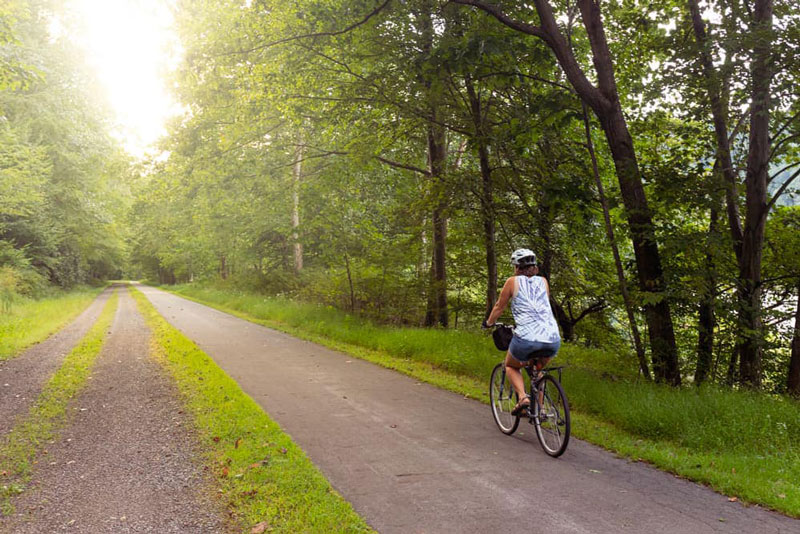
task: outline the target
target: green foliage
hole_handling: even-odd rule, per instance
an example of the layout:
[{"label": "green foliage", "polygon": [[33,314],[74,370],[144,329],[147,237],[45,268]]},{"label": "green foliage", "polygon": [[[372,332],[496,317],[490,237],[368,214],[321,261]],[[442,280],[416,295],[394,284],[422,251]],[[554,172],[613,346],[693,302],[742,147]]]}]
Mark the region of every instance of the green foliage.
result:
[{"label": "green foliage", "polygon": [[[162,145],[170,158],[144,165],[134,187],[130,247],[137,274],[164,283],[208,280],[329,305],[393,324],[423,325],[434,300],[434,211],[446,218],[445,281],[450,324],[468,328],[484,319],[491,262],[498,261],[498,286],[511,273],[505,258],[520,245],[535,249],[551,284],[554,307],[582,345],[631,352],[631,327],[622,299],[587,148],[582,103],[545,42],[505,27],[476,9],[424,0],[392,2],[377,13],[375,2],[311,1],[214,2],[194,1],[179,4],[176,17],[186,55],[173,80],[189,113],[174,124]],[[708,380],[724,384],[739,335],[737,291],[740,276],[726,210],[726,188],[714,166],[717,150],[705,76],[685,3],[661,0],[643,6],[629,1],[600,6],[622,110],[632,137],[663,268],[666,291],[641,290],[632,243],[632,214],[623,210],[614,158],[600,124],[590,115],[588,124],[626,282],[633,299],[633,315],[648,345],[643,306],[666,302],[671,309],[681,374],[690,380],[697,368],[699,307],[707,304],[713,313],[714,352]],[[707,5],[720,16],[708,19],[709,52],[719,72],[711,83],[721,89],[736,170],[747,168],[747,114],[754,43],[765,36],[751,31],[747,10],[715,0]],[[764,259],[764,386],[779,393],[786,370],[789,327],[785,311],[793,302],[780,257],[765,250]],[[778,60],[774,85],[772,195],[795,171],[798,142],[797,64]],[[580,67],[595,80],[591,46],[578,11],[564,3],[551,3]],[[797,5],[776,1],[774,46],[790,58],[800,42]],[[437,173],[431,172],[431,142],[443,128],[446,148]],[[502,6],[515,19],[538,24],[534,7],[507,3]],[[733,202],[744,217],[746,188],[733,184]],[[295,272],[297,245],[302,245],[303,271]],[[635,372],[637,361],[630,357],[627,372]]]},{"label": "green foliage", "polygon": [[[127,206],[128,161],[109,134],[108,114],[91,87],[95,82],[79,59],[79,53],[65,35],[56,38],[50,35],[46,22],[59,16],[47,2],[19,0],[0,12],[0,136],[0,265],[10,265],[23,270],[24,286],[41,285],[32,281],[34,272],[41,278],[63,287],[118,275],[125,258],[124,230],[118,225]],[[25,256],[23,268],[18,257],[13,264],[8,261],[9,245]],[[3,60],[15,62],[19,69],[3,70]]]}]

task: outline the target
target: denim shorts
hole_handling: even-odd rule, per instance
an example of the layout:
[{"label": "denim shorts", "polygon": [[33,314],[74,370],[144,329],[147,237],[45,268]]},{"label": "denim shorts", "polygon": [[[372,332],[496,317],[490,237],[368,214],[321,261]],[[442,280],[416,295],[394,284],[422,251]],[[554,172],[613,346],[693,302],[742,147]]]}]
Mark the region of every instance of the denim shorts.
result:
[{"label": "denim shorts", "polygon": [[523,363],[528,361],[533,353],[538,353],[536,357],[552,357],[556,355],[561,345],[560,339],[554,342],[547,342],[531,341],[519,338],[514,334],[509,347],[509,351],[515,359]]}]

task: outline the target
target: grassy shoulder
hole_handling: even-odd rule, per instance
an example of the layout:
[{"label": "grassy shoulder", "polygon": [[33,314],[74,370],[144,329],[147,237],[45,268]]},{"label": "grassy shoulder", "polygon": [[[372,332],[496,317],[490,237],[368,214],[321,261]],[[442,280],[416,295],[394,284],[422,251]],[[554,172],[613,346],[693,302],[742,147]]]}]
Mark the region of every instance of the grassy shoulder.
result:
[{"label": "grassy shoulder", "polygon": [[333,488],[302,451],[261,408],[198,347],[165,321],[141,293],[134,290],[132,294],[152,331],[152,354],[176,380],[188,411],[192,414],[206,458],[207,465],[214,474],[222,497],[244,532],[257,531],[260,526],[272,532],[298,533],[303,532],[372,532],[365,522]]},{"label": "grassy shoulder", "polygon": [[24,486],[29,479],[37,456],[45,443],[54,439],[58,431],[67,420],[67,404],[82,389],[101,350],[116,310],[118,298],[116,292],[106,304],[99,318],[79,344],[66,356],[61,366],[46,384],[26,416],[19,421],[0,444],[0,509],[4,513],[10,512],[10,497],[24,490]]},{"label": "grassy shoulder", "polygon": [[[563,382],[573,410],[574,435],[635,461],[644,461],[685,478],[709,485],[717,491],[748,503],[759,504],[800,518],[800,402],[756,393],[705,388],[677,389],[613,375],[621,368],[635,368],[635,363],[624,361],[626,357],[564,344],[558,358],[559,364],[567,364]],[[171,287],[175,293],[255,322],[362,358],[486,403],[489,372],[502,356],[487,337],[478,333],[379,326],[330,308],[231,291],[222,291],[195,285]]]},{"label": "grassy shoulder", "polygon": [[94,299],[102,289],[98,288],[83,288],[70,292],[35,300],[23,298],[18,298],[8,312],[0,313],[0,360],[9,359],[15,356],[28,347],[43,340],[66,325],[81,313]]}]

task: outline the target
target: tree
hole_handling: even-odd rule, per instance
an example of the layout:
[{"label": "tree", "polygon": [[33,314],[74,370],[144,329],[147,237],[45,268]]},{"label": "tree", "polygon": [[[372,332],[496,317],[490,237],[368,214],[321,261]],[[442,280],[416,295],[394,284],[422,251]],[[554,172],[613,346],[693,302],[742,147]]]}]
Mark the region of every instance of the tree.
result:
[{"label": "tree", "polygon": [[578,63],[566,39],[559,29],[552,7],[547,0],[535,0],[534,5],[539,17],[540,27],[513,19],[499,8],[478,0],[452,0],[456,3],[471,5],[483,10],[514,30],[540,38],[551,48],[570,83],[583,101],[592,108],[601,125],[614,161],[624,203],[637,263],[640,288],[645,296],[645,311],[649,328],[656,378],[678,386],[681,382],[669,303],[663,293],[665,288],[660,258],[652,220],[640,174],[635,150],[622,109],[614,75],[613,62],[606,39],[599,5],[591,0],[579,0],[578,4],[590,45],[598,85],[594,87]]}]

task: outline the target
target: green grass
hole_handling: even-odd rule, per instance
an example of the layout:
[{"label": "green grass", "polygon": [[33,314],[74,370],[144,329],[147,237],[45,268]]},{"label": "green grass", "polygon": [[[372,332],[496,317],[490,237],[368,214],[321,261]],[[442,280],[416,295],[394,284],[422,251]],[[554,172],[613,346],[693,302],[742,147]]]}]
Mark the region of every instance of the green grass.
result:
[{"label": "green grass", "polygon": [[36,458],[46,443],[54,439],[67,420],[67,405],[82,389],[101,350],[114,315],[118,301],[116,292],[105,306],[99,318],[79,344],[66,356],[61,366],[45,385],[38,398],[25,417],[21,419],[0,443],[0,509],[5,515],[11,512],[10,497],[22,491],[30,477]]},{"label": "green grass", "polygon": [[[565,344],[554,363],[569,365],[562,379],[572,407],[574,435],[634,460],[646,462],[689,479],[709,485],[723,494],[739,497],[743,502],[760,504],[800,518],[800,402],[758,393],[708,388],[677,389],[635,380],[635,375],[620,370],[637,368],[632,358]],[[224,291],[192,285],[174,287],[174,292],[241,317],[368,360],[487,403],[488,374],[502,356],[487,337],[478,333],[408,328],[383,327],[333,309],[240,292]]]},{"label": "green grass", "polygon": [[373,532],[334,489],[300,449],[260,407],[199,348],[164,320],[140,292],[131,291],[152,330],[152,354],[176,380],[188,411],[192,414],[208,467],[214,475],[222,498],[244,532],[250,532],[255,526],[265,522],[270,532],[296,533],[339,532],[344,533]]},{"label": "green grass", "polygon": [[21,298],[16,300],[9,313],[0,313],[0,361],[14,357],[26,348],[41,341],[60,329],[71,321],[88,306],[102,289],[96,288],[83,288],[71,292],[36,300]]}]

